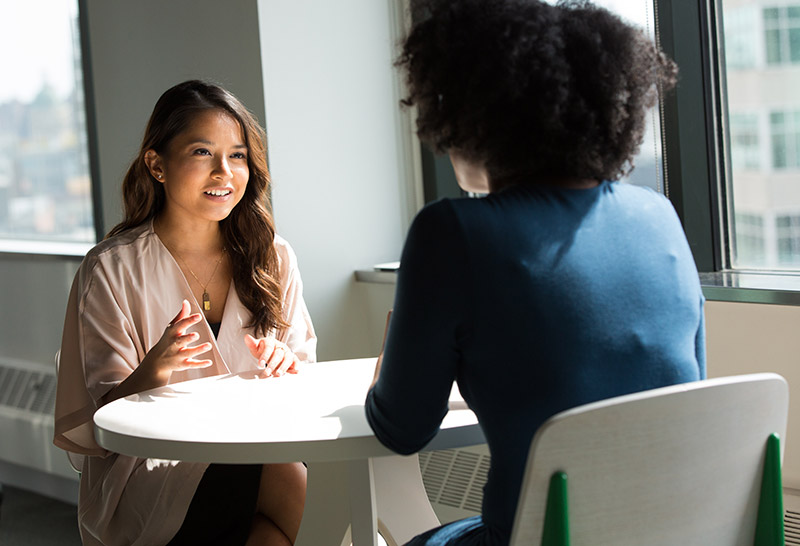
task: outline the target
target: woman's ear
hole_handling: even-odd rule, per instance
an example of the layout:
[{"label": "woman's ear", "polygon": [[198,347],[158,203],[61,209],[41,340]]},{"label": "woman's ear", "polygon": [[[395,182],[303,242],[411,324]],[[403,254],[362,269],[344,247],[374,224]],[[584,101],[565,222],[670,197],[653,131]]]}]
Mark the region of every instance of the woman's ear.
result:
[{"label": "woman's ear", "polygon": [[164,182],[163,162],[161,158],[155,150],[150,149],[145,152],[144,157],[144,161],[152,176],[161,182]]}]

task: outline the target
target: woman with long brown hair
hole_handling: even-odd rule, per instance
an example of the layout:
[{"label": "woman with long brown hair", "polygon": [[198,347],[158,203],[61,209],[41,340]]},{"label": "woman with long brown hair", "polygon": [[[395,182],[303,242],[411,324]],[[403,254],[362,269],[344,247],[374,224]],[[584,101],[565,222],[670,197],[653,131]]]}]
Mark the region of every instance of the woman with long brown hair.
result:
[{"label": "woman with long brown hair", "polygon": [[200,377],[253,370],[264,378],[297,372],[300,363],[315,361],[316,338],[305,303],[296,258],[288,243],[277,235],[268,205],[269,184],[264,133],[252,115],[232,94],[217,85],[195,80],[178,84],[161,95],[150,118],[139,152],[123,181],[124,219],[85,258],[76,276],[69,299],[60,355],[55,444],[71,453],[83,455],[79,507],[79,523],[84,545],[136,544],[292,544],[298,531],[305,498],[305,469],[302,464],[264,465],[211,465],[135,458],[107,452],[94,441],[91,418],[96,408],[115,399],[160,386]]}]

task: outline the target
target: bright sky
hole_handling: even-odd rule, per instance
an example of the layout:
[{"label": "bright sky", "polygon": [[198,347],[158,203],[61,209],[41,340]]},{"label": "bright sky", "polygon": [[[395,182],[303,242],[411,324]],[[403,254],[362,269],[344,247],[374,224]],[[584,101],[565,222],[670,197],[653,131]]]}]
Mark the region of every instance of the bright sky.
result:
[{"label": "bright sky", "polygon": [[3,53],[0,57],[0,103],[16,98],[25,102],[30,101],[41,88],[44,82],[51,84],[59,95],[66,95],[74,86],[71,24],[77,13],[77,0],[0,0],[0,49]]}]

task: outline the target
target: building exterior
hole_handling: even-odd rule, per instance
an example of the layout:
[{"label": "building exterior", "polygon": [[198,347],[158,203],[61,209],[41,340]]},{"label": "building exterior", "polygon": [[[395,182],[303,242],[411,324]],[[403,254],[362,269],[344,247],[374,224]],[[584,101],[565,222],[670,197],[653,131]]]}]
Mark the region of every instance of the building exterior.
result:
[{"label": "building exterior", "polygon": [[800,86],[800,3],[775,0],[724,0],[723,7],[725,61],[726,65],[731,175],[731,216],[733,220],[732,257],[734,267],[746,269],[800,269],[800,95],[797,91]]}]

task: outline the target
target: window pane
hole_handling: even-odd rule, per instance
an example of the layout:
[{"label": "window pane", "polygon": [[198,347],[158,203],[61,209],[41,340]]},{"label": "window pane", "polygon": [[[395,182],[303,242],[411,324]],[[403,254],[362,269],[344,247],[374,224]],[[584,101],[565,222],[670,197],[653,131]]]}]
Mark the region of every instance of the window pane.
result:
[{"label": "window pane", "polygon": [[742,68],[755,66],[757,54],[752,44],[759,43],[759,35],[751,22],[752,18],[758,16],[758,11],[750,9],[740,9],[725,18],[724,23],[727,37],[725,54],[728,65]]},{"label": "window pane", "polygon": [[[800,78],[800,0],[776,4],[776,0],[722,0],[726,70],[726,88],[731,171],[729,179],[731,267],[743,269],[800,269],[800,95],[796,91]],[[748,49],[753,58],[749,66],[736,61],[739,49]],[[728,55],[733,47],[733,57]]]},{"label": "window pane", "polygon": [[0,239],[90,243],[95,241],[82,82],[77,0],[26,0],[26,2],[3,2],[3,18],[10,22],[0,34],[0,45],[6,53],[0,59],[0,72],[6,76],[0,79]]},{"label": "window pane", "polygon": [[789,41],[789,61],[793,63],[800,62],[800,28],[792,28],[788,31]]},{"label": "window pane", "polygon": [[767,56],[767,62],[770,64],[776,64],[781,62],[780,34],[778,30],[766,30],[765,33]]}]

